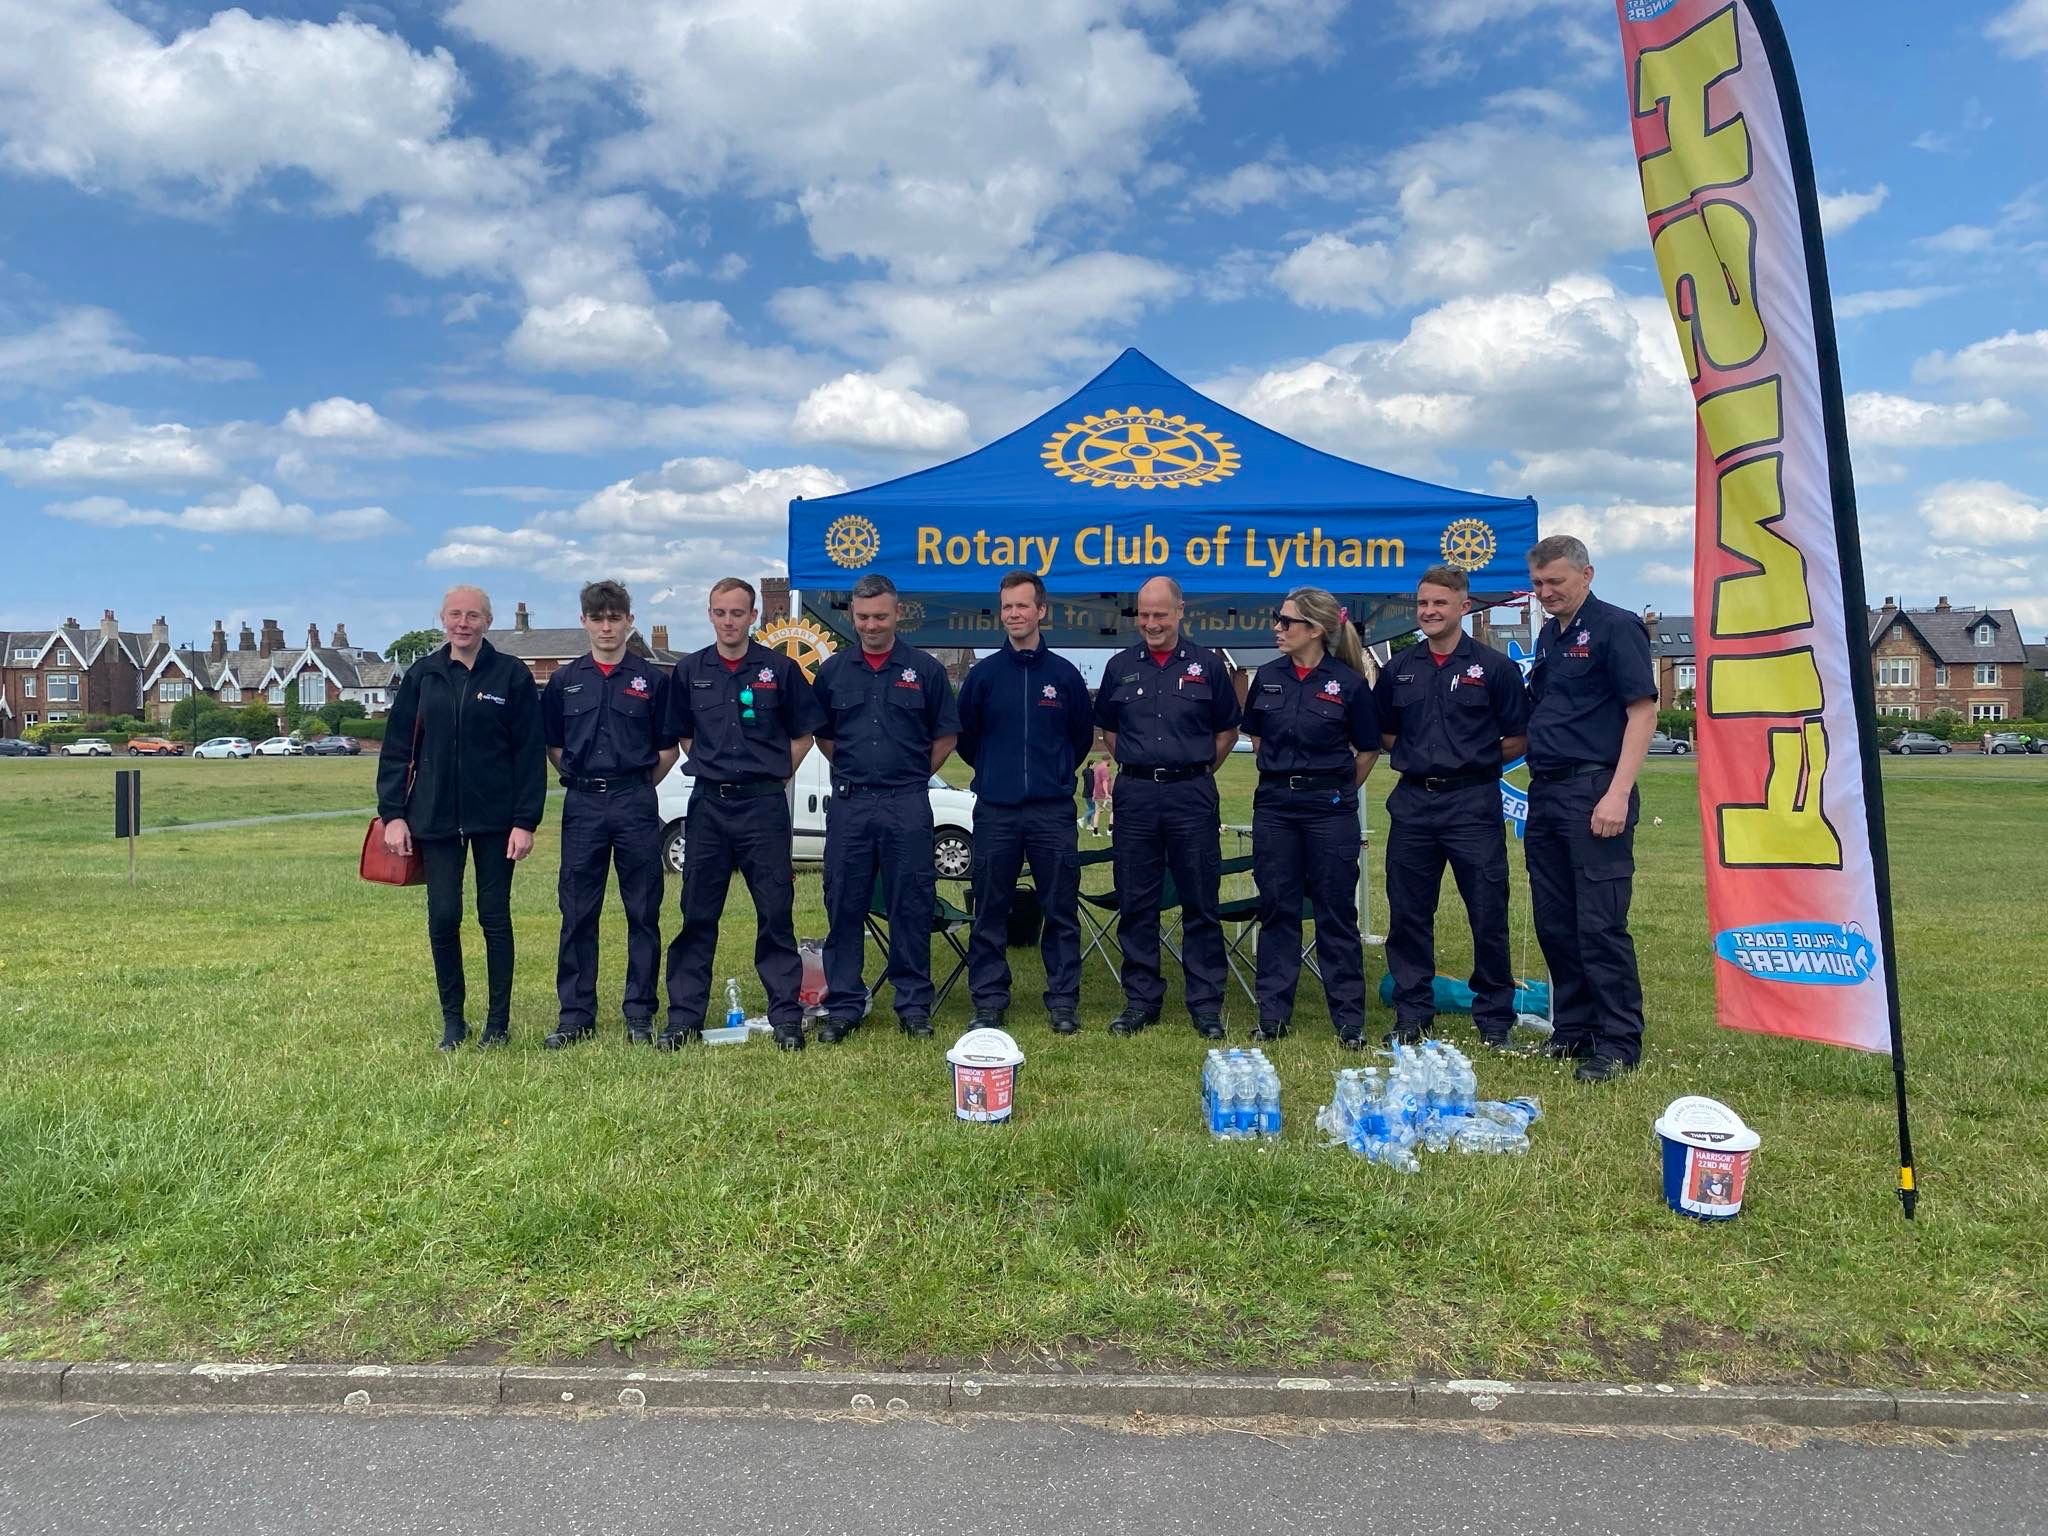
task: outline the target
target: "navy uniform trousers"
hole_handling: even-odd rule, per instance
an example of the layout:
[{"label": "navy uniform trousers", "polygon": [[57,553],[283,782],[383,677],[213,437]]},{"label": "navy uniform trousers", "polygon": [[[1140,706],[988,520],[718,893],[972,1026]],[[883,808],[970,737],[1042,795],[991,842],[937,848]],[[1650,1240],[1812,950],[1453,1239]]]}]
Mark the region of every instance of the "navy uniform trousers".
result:
[{"label": "navy uniform trousers", "polygon": [[1261,784],[1255,794],[1253,817],[1253,865],[1260,900],[1255,992],[1260,1020],[1287,1021],[1291,1016],[1302,964],[1303,901],[1308,901],[1315,920],[1315,949],[1333,1024],[1340,1038],[1362,1035],[1366,1007],[1362,942],[1356,910],[1361,843],[1356,791],[1297,789]]},{"label": "navy uniform trousers", "polygon": [[1220,824],[1216,784],[1210,775],[1165,784],[1122,773],[1115,782],[1116,827],[1113,864],[1119,908],[1118,941],[1124,968],[1122,983],[1127,1003],[1150,1015],[1159,1013],[1165,996],[1160,957],[1160,904],[1166,875],[1171,872],[1184,923],[1185,1002],[1191,1016],[1220,1014],[1227,977],[1224,934],[1217,913],[1220,878]]},{"label": "navy uniform trousers", "polygon": [[611,871],[615,867],[627,924],[627,962],[622,1014],[630,1024],[650,1024],[655,1008],[660,949],[659,926],[665,879],[661,856],[662,831],[656,789],[644,780],[604,792],[569,789],[562,813],[558,898],[562,919],[558,957],[557,987],[560,1025],[571,1028],[595,1026],[599,925]]},{"label": "navy uniform trousers", "polygon": [[1004,807],[978,800],[974,815],[975,848],[972,886],[975,908],[968,960],[971,997],[976,1010],[1001,1010],[1010,1005],[1011,975],[1006,955],[1008,924],[1017,880],[1027,860],[1043,913],[1042,952],[1046,975],[1044,1001],[1047,1009],[1078,1008],[1081,965],[1080,925],[1078,915],[1079,869],[1075,804],[1071,797]]},{"label": "navy uniform trousers", "polygon": [[679,1033],[701,1029],[707,1012],[720,921],[734,872],[744,878],[756,915],[755,967],[768,997],[769,1023],[785,1030],[802,1024],[801,967],[793,925],[794,885],[790,812],[783,786],[775,785],[772,792],[742,797],[720,797],[715,784],[700,780],[693,791],[685,820],[685,870],[681,929],[671,943],[667,956],[668,1032]]},{"label": "navy uniform trousers", "polygon": [[1508,926],[1508,865],[1500,788],[1495,781],[1435,791],[1403,780],[1388,798],[1391,826],[1384,863],[1389,912],[1385,957],[1395,985],[1393,1000],[1397,1027],[1426,1030],[1434,1022],[1435,925],[1444,868],[1448,862],[1468,915],[1474,943],[1473,988],[1475,1028],[1484,1039],[1505,1040],[1514,1024],[1514,988]]},{"label": "navy uniform trousers", "polygon": [[1643,1025],[1643,1004],[1634,946],[1627,925],[1633,878],[1633,832],[1639,817],[1639,795],[1631,792],[1625,832],[1613,838],[1596,838],[1589,827],[1592,810],[1612,780],[1611,769],[1566,780],[1532,783],[1525,852],[1532,893],[1535,932],[1550,972],[1553,994],[1554,1044],[1587,1055],[1606,1056],[1632,1065],[1638,1062]]},{"label": "navy uniform trousers", "polygon": [[824,956],[827,1016],[846,1024],[860,1020],[868,1005],[862,973],[865,925],[878,875],[882,881],[889,938],[887,978],[894,990],[894,1008],[899,1017],[929,1017],[935,992],[930,977],[930,940],[935,909],[934,830],[927,784],[879,790],[839,784],[828,801],[824,880],[828,930]]}]

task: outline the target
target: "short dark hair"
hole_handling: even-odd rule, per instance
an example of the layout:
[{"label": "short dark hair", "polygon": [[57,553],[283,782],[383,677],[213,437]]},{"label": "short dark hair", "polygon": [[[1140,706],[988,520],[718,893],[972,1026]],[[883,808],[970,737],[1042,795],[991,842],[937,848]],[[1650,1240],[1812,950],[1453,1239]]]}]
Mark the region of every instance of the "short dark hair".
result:
[{"label": "short dark hair", "polygon": [[592,619],[609,615],[630,616],[633,610],[629,593],[621,583],[607,578],[589,583],[582,587],[579,598],[581,615]]},{"label": "short dark hair", "polygon": [[1444,564],[1438,564],[1427,569],[1418,580],[1418,585],[1428,584],[1463,593],[1469,594],[1470,586],[1468,574],[1463,570]]},{"label": "short dark hair", "polygon": [[1579,571],[1587,570],[1591,564],[1590,554],[1583,542],[1572,535],[1560,534],[1541,539],[1527,554],[1528,565],[1533,569],[1563,560]]},{"label": "short dark hair", "polygon": [[1048,602],[1044,581],[1034,572],[1022,568],[1010,570],[1002,577],[999,584],[999,595],[1017,586],[1029,585],[1034,589],[1037,605],[1043,607]]},{"label": "short dark hair", "polygon": [[898,595],[898,590],[895,584],[886,574],[871,572],[860,577],[851,590],[851,599],[862,599]]},{"label": "short dark hair", "polygon": [[714,598],[721,592],[732,590],[739,590],[745,592],[750,610],[757,605],[756,591],[752,584],[738,577],[727,576],[714,583],[707,596]]}]

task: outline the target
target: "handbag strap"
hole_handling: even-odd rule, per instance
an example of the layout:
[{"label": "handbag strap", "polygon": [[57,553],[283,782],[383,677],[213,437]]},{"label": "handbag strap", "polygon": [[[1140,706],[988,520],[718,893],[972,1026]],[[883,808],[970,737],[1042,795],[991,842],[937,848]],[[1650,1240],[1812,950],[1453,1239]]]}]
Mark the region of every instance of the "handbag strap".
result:
[{"label": "handbag strap", "polygon": [[405,794],[402,804],[408,809],[418,769],[418,752],[423,716],[423,704],[416,703],[416,709],[409,758]]}]

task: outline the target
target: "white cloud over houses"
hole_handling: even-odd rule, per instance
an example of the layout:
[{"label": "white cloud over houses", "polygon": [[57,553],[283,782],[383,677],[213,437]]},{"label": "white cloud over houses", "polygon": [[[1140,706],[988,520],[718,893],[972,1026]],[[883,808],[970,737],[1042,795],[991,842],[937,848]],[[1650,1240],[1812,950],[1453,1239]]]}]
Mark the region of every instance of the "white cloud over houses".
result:
[{"label": "white cloud over houses", "polygon": [[119,412],[104,412],[81,430],[27,447],[0,447],[0,473],[22,486],[101,485],[187,486],[221,481],[229,469],[216,450],[189,427],[178,423],[138,425]]},{"label": "white cloud over houses", "polygon": [[265,484],[248,485],[231,498],[193,504],[177,511],[138,507],[118,498],[101,496],[47,506],[49,516],[105,528],[164,528],[197,535],[288,535],[335,542],[369,539],[397,532],[403,527],[384,507],[370,506],[319,513],[299,503],[285,503]]},{"label": "white cloud over houses", "polygon": [[1577,535],[1594,554],[1596,566],[1601,555],[1690,548],[1695,527],[1696,509],[1691,501],[1680,504],[1660,505],[1616,503],[1595,507],[1572,503],[1543,509],[1544,533]]},{"label": "white cloud over houses", "polygon": [[850,372],[817,387],[798,405],[790,429],[795,440],[912,453],[940,453],[966,445],[969,419],[958,406],[920,393],[907,381],[892,381],[887,375]]},{"label": "white cloud over houses", "polygon": [[[2048,504],[2003,482],[1986,480],[1956,480],[1935,485],[1920,498],[1918,510],[1929,536],[1945,541],[2004,549],[2012,545],[2048,542]],[[2048,592],[2048,570],[2037,569],[2037,587]]]}]

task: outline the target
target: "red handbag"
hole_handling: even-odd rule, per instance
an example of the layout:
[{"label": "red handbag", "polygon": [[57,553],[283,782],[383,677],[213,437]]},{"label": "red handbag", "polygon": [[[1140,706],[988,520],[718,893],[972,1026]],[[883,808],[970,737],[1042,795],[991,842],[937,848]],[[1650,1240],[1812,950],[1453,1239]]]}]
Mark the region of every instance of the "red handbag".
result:
[{"label": "red handbag", "polygon": [[[415,844],[410,854],[394,854],[387,849],[384,839],[385,823],[382,817],[372,817],[361,850],[359,873],[364,881],[397,886],[424,885],[426,878],[423,858]],[[421,720],[416,713],[406,785],[405,802],[409,801],[416,775]]]}]

